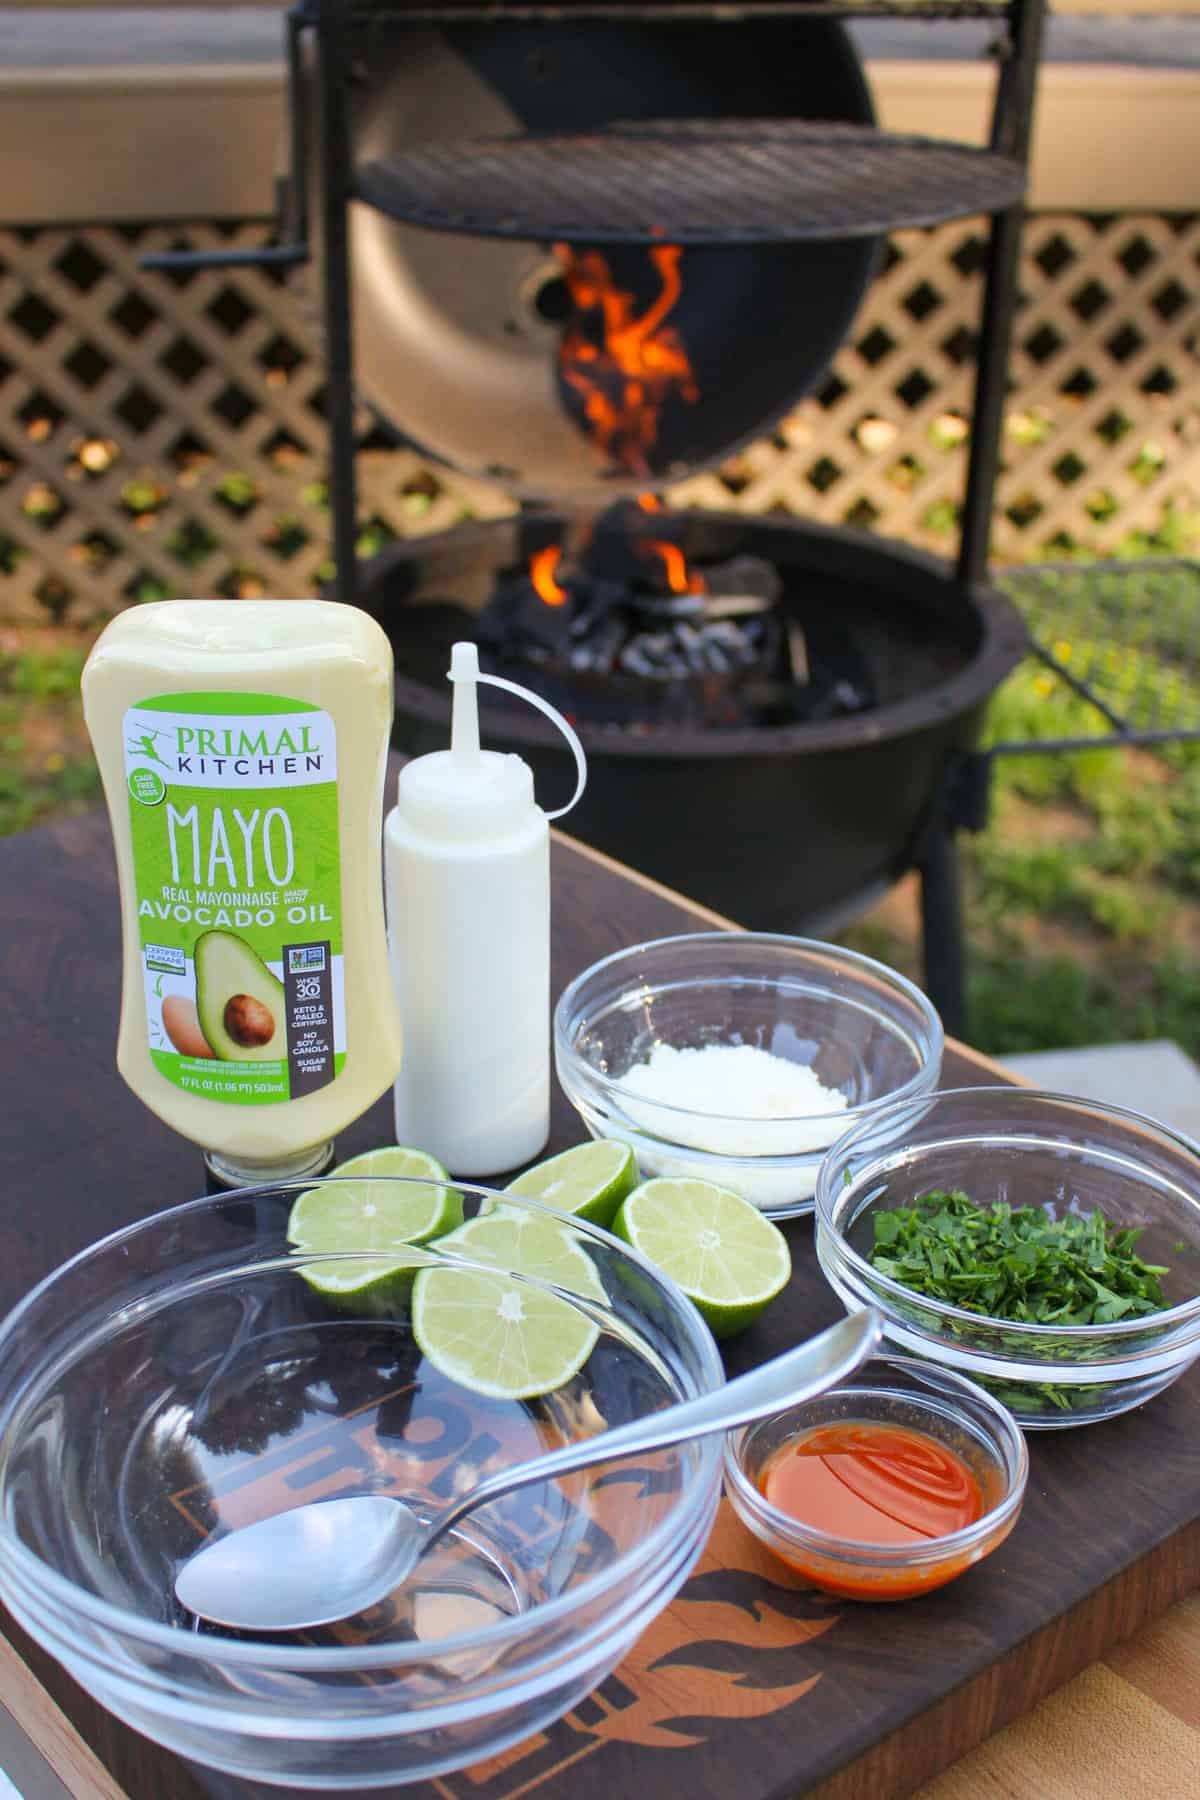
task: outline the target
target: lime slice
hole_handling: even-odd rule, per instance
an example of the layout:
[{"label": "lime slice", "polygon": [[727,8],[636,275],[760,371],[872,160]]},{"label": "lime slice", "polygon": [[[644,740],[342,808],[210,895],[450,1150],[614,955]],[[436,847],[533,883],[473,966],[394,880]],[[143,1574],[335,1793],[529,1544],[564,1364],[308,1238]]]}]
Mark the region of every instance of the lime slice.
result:
[{"label": "lime slice", "polygon": [[443,1265],[421,1271],[412,1286],[412,1331],[422,1354],[442,1372],[472,1391],[510,1400],[524,1400],[560,1388],[583,1368],[600,1334],[595,1322],[566,1299],[516,1278],[515,1271],[592,1300],[604,1301],[604,1285],[584,1248],[575,1243],[569,1226],[548,1216],[499,1203],[496,1209],[466,1223],[439,1242],[439,1255],[460,1255],[495,1266],[495,1271]]},{"label": "lime slice", "polygon": [[626,1145],[607,1140],[585,1142],[533,1166],[507,1185],[506,1191],[531,1197],[562,1211],[608,1228],[622,1201],[638,1183],[638,1171],[632,1150]]},{"label": "lime slice", "polygon": [[302,1264],[297,1271],[314,1292],[336,1309],[361,1317],[394,1319],[400,1315],[407,1304],[415,1273],[435,1261],[435,1257],[414,1245],[407,1254],[400,1252],[394,1256],[357,1259],[341,1256],[335,1261]]},{"label": "lime slice", "polygon": [[583,1249],[572,1240],[570,1228],[555,1219],[499,1205],[492,1213],[475,1218],[439,1242],[438,1252],[496,1265],[495,1271],[443,1265],[419,1272],[413,1286],[412,1319],[414,1335],[423,1355],[447,1376],[473,1391],[495,1397],[528,1398],[550,1392],[571,1380],[583,1366],[597,1341],[598,1328],[590,1318],[564,1298],[516,1278],[513,1271],[602,1302],[606,1294],[598,1273]]},{"label": "lime slice", "polygon": [[414,1336],[425,1358],[450,1379],[475,1392],[499,1398],[520,1399],[544,1395],[566,1384],[581,1370],[597,1340],[597,1327],[567,1300],[544,1289],[520,1281],[507,1272],[444,1266],[420,1270],[413,1285],[412,1322]]},{"label": "lime slice", "polygon": [[570,1227],[550,1217],[499,1204],[492,1212],[469,1221],[440,1241],[437,1250],[457,1253],[476,1261],[519,1272],[589,1299],[606,1301],[606,1291],[596,1268],[580,1244],[575,1241]]},{"label": "lime slice", "polygon": [[792,1268],[786,1238],[755,1207],[735,1193],[704,1180],[662,1177],[645,1181],[622,1203],[612,1230],[653,1262],[691,1298],[717,1338],[729,1337],[749,1325],[788,1282]]},{"label": "lime slice", "polygon": [[[306,1189],[294,1202],[287,1225],[288,1240],[302,1249],[324,1252],[384,1251],[427,1242],[462,1223],[462,1195],[453,1187],[438,1185],[448,1181],[447,1171],[436,1159],[421,1150],[400,1146],[386,1146],[348,1159],[332,1172],[340,1179]],[[428,1259],[401,1255],[386,1262],[379,1257],[305,1266],[302,1273],[312,1288],[332,1298],[353,1298],[355,1302],[388,1299],[414,1268]],[[388,1178],[409,1177],[404,1183]]]}]

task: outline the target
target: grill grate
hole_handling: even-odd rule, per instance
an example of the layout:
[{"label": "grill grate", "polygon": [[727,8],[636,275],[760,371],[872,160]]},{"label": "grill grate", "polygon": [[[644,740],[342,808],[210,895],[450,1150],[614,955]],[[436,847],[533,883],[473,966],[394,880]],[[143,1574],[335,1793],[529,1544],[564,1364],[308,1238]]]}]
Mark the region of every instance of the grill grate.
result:
[{"label": "grill grate", "polygon": [[1019,163],[972,147],[881,133],[868,126],[787,120],[626,122],[588,135],[554,134],[421,145],[365,165],[357,172],[357,195],[389,216],[434,230],[534,240],[729,245],[866,236],[1006,207],[1020,200],[1025,174]]}]

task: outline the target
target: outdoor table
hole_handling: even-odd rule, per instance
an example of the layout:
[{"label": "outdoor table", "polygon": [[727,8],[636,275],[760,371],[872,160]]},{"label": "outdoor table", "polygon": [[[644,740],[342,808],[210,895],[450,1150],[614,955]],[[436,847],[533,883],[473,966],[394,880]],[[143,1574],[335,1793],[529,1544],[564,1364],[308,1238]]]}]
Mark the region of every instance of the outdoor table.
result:
[{"label": "outdoor table", "polygon": [[[1145,1408],[1103,1425],[1031,1437],[1032,1472],[1023,1518],[1003,1549],[947,1588],[908,1605],[869,1607],[822,1597],[774,1564],[725,1507],[695,1576],[612,1676],[567,1717],[495,1762],[403,1790],[415,1800],[612,1800],[648,1790],[760,1800],[806,1792],[832,1800],[906,1795],[1191,1590],[1200,1570],[1200,1368]],[[96,813],[0,843],[0,981],[6,1024],[0,1044],[0,1130],[6,1175],[0,1312],[70,1255],[105,1233],[204,1191],[200,1153],[153,1117],[121,1082],[113,1065],[121,963],[115,872],[107,820]],[[3,1614],[0,1619],[0,1727],[19,1728],[36,1774],[25,1787],[26,1800],[65,1792],[91,1800],[168,1800],[279,1794],[194,1770],[103,1712]],[[729,923],[561,836],[553,845],[553,992],[593,959],[636,941]],[[787,1225],[796,1270],[788,1292],[726,1352],[732,1374],[834,1319],[840,1308],[816,1267],[810,1220]],[[1140,1722],[1144,1795],[1192,1792],[1200,1734],[1168,1665],[1154,1713],[1178,1731]],[[1104,1767],[1080,1771],[1080,1783],[1006,1787],[1019,1800],[1086,1800],[1110,1790]],[[942,1074],[946,1086],[1006,1079],[999,1066],[952,1042]],[[338,1142],[341,1156],[391,1140],[390,1098],[381,1101]],[[581,1139],[579,1120],[556,1091],[551,1148]],[[956,1771],[937,1786],[938,1800],[966,1800],[984,1790]],[[1101,1742],[1104,1691],[1087,1702]]]}]

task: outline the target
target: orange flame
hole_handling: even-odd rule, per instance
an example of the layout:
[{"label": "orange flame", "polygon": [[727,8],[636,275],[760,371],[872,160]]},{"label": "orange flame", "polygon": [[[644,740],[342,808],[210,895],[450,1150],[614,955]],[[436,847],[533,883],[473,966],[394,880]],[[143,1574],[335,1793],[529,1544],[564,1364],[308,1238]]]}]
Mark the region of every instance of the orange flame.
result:
[{"label": "orange flame", "polygon": [[668,542],[648,539],[643,548],[656,554],[661,558],[664,565],[668,585],[674,594],[701,593],[705,591],[705,584],[702,577],[697,573],[690,571],[683,552],[678,546]]},{"label": "orange flame", "polygon": [[568,592],[554,580],[554,571],[561,557],[562,549],[560,545],[551,545],[535,553],[531,559],[529,573],[535,589],[542,600],[550,606],[559,606],[565,603],[569,597]]},{"label": "orange flame", "polygon": [[677,330],[663,323],[682,293],[681,246],[653,246],[648,254],[663,283],[658,297],[639,317],[634,296],[616,287],[606,259],[595,250],[578,254],[567,244],[557,244],[554,251],[564,266],[566,283],[577,314],[600,312],[603,340],[597,345],[576,319],[565,331],[559,353],[562,378],[581,396],[585,417],[597,447],[619,464],[639,473],[648,471],[647,454],[656,441],[662,405],[673,392],[692,404],[700,397],[688,356]]},{"label": "orange flame", "polygon": [[[675,594],[703,593],[707,591],[703,576],[689,568],[682,550],[677,546],[667,541],[648,539],[640,541],[640,549],[661,558],[668,585]],[[643,493],[636,496],[636,504],[642,511],[653,514],[662,510],[661,502],[652,493]]]}]

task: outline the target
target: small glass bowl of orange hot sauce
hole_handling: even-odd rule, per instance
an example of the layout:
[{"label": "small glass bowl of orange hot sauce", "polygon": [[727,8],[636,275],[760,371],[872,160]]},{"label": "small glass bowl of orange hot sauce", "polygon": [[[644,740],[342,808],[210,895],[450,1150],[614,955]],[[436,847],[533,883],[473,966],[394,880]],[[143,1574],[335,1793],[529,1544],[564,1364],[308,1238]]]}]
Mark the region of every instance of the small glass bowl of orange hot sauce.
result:
[{"label": "small glass bowl of orange hot sauce", "polygon": [[1011,1413],[974,1381],[920,1360],[888,1355],[871,1359],[843,1384],[810,1401],[729,1433],[724,1452],[727,1497],[744,1523],[774,1554],[817,1587],[843,1597],[867,1601],[897,1601],[926,1593],[954,1579],[997,1548],[1010,1533],[1022,1509],[1029,1462],[1024,1437]]}]

